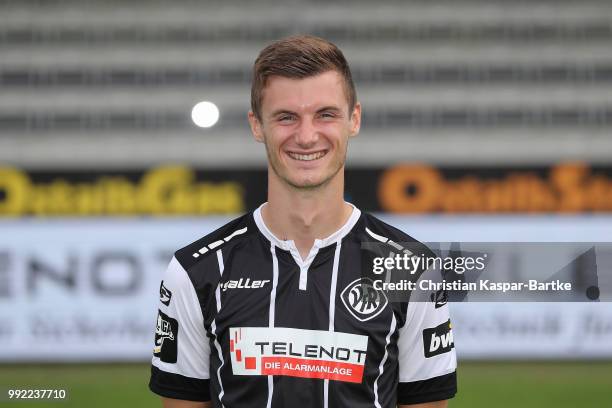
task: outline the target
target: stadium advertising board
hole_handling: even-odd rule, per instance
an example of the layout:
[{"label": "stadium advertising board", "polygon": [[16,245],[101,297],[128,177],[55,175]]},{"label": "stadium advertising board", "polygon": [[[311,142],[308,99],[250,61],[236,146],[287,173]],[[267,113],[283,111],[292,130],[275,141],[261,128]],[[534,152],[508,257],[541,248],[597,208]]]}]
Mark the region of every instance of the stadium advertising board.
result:
[{"label": "stadium advertising board", "polygon": [[[402,164],[386,168],[349,168],[346,173],[346,198],[365,210],[398,213],[571,213],[612,212],[612,167],[591,167],[582,163],[560,163],[549,167],[460,167],[437,167],[421,164]],[[0,217],[41,216],[101,216],[158,215],[180,216],[222,214],[231,214],[253,209],[266,199],[267,174],[265,169],[198,169],[174,165],[166,165],[148,169],[117,171],[30,171],[9,167],[0,167]]]},{"label": "stadium advertising board", "polygon": [[[0,220],[0,320],[1,361],[141,361],[150,358],[153,349],[157,303],[165,297],[159,281],[174,250],[226,223],[227,217],[188,218],[144,220],[130,219],[90,219]],[[465,302],[451,304],[452,327],[459,358],[612,358],[612,309],[606,301],[598,302],[537,303]],[[393,222],[419,239],[430,241],[445,237],[450,240],[458,238],[516,241],[522,238],[547,240],[569,236],[576,240],[609,241],[612,221],[609,217],[535,217],[531,218],[477,217],[439,217],[419,218],[398,216]]]}]

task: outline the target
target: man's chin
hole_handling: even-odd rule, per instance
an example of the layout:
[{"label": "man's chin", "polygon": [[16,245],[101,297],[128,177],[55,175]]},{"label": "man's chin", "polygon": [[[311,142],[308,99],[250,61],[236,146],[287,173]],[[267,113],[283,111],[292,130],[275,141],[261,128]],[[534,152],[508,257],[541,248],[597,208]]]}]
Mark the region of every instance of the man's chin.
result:
[{"label": "man's chin", "polygon": [[302,190],[315,190],[324,186],[329,183],[329,182],[333,177],[316,176],[311,176],[303,177],[282,177],[283,181],[287,184],[295,189]]},{"label": "man's chin", "polygon": [[310,191],[318,189],[327,185],[339,172],[342,168],[342,166],[333,172],[311,171],[310,174],[306,174],[298,172],[278,172],[274,166],[271,166],[272,170],[278,178],[291,187],[297,190]]}]

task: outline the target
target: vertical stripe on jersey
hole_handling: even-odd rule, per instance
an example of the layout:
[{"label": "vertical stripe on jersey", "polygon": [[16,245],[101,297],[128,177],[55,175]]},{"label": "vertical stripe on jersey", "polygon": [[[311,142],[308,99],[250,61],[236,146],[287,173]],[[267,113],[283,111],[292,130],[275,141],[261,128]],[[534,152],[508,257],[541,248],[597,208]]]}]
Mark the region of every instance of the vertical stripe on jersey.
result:
[{"label": "vertical stripe on jersey", "polygon": [[335,323],[335,306],[337,281],[338,275],[339,261],[341,249],[341,241],[337,241],[334,257],[332,273],[330,294],[329,307],[329,331],[334,332]]},{"label": "vertical stripe on jersey", "polygon": [[[332,272],[330,293],[329,306],[329,325],[328,329],[330,332],[334,332],[335,324],[335,306],[337,281],[338,275],[339,261],[341,249],[341,241],[339,240],[336,244],[336,248],[334,254],[334,258]],[[324,379],[324,408],[328,408],[329,386],[329,379]]]},{"label": "vertical stripe on jersey", "polygon": [[[215,336],[214,344],[218,354],[221,363],[217,371],[217,377],[219,384],[221,390],[218,396],[220,403],[223,408],[222,398],[224,394],[224,391],[220,373],[221,369],[224,365],[224,361],[221,347],[219,343],[218,338],[216,331],[216,323],[213,319],[211,326],[212,331]],[[222,250],[220,249],[216,251],[219,269],[220,278],[223,274],[224,266],[222,254]],[[221,297],[220,288],[221,282],[219,282],[215,291],[216,305],[218,314],[221,308]]]},{"label": "vertical stripe on jersey", "polygon": [[278,260],[276,255],[275,246],[274,244],[271,244],[271,250],[273,266],[273,279],[271,292],[270,296],[269,315],[269,327],[274,327],[275,315],[276,288],[277,288],[279,271],[278,268]]},{"label": "vertical stripe on jersey", "polygon": [[[215,294],[217,310],[217,314],[220,311],[221,307],[221,297],[220,284],[218,284],[216,289]],[[223,275],[224,267],[223,259],[221,250],[216,251],[219,268],[220,277]]]},{"label": "vertical stripe on jersey", "polygon": [[[276,293],[278,282],[278,277],[279,273],[278,268],[278,260],[276,255],[275,246],[272,242],[270,248],[272,257],[273,269],[273,276],[272,287],[270,296],[269,317],[269,327],[274,327],[275,323],[275,311]],[[273,392],[273,376],[268,374],[268,398],[266,407],[269,408],[271,407]]]},{"label": "vertical stripe on jersey", "polygon": [[379,374],[376,379],[374,383],[374,391],[375,399],[374,403],[376,408],[381,408],[378,398],[378,379],[382,376],[384,369],[384,365],[388,357],[388,347],[390,342],[390,338],[396,327],[396,320],[395,315],[396,314],[392,313],[392,318],[390,328],[385,340],[385,353],[383,357],[379,366]]}]

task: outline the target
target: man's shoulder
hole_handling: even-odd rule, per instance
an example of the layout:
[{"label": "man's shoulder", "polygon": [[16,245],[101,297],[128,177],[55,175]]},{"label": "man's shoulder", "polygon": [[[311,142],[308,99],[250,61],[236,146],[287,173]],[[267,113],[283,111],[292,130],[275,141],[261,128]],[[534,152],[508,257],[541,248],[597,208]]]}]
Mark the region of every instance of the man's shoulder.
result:
[{"label": "man's shoulder", "polygon": [[379,242],[393,247],[398,250],[402,250],[408,247],[414,254],[415,250],[419,253],[430,253],[429,248],[417,239],[396,227],[385,222],[370,213],[362,212],[362,219],[359,230],[361,241],[375,242]]},{"label": "man's shoulder", "polygon": [[417,242],[419,241],[407,233],[383,221],[377,217],[367,212],[362,212],[362,230],[370,239],[374,239],[382,242],[386,242],[389,240],[396,242]]},{"label": "man's shoulder", "polygon": [[253,220],[252,212],[250,212],[232,220],[214,231],[175,251],[175,257],[182,266],[186,269],[207,258],[218,250],[245,239],[256,232],[256,226]]}]

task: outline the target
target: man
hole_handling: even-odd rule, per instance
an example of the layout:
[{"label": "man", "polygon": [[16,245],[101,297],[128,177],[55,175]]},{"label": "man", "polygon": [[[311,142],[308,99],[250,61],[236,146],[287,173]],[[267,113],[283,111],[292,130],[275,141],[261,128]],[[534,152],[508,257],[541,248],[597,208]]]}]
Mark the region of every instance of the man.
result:
[{"label": "man", "polygon": [[[277,41],[263,50],[255,62],[249,121],[255,139],[265,145],[268,158],[268,202],[175,253],[160,287],[160,301],[150,388],[163,397],[164,407],[391,407],[415,404],[421,407],[443,407],[456,391],[455,361],[447,305],[429,302],[390,302],[385,295],[368,287],[362,276],[362,242],[409,242],[415,240],[343,200],[345,158],[349,139],[359,132],[361,112],[347,62],[338,47],[317,37],[299,36]],[[446,344],[430,342],[433,330],[446,335]]]}]

